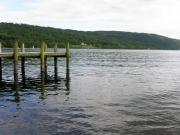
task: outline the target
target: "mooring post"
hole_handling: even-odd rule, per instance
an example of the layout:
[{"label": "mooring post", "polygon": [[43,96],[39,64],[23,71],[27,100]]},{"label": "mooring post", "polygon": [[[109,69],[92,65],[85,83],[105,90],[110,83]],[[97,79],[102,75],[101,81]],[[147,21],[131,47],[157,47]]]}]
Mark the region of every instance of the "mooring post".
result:
[{"label": "mooring post", "polygon": [[[47,71],[48,73],[47,69],[48,71],[47,66],[48,66],[47,63],[47,56],[44,56],[45,62],[45,78],[47,81]],[[48,52],[47,51],[48,48],[46,42],[44,46],[44,52]]]},{"label": "mooring post", "polygon": [[42,42],[41,47],[41,54],[40,52],[41,56],[40,55],[41,59],[41,94],[40,98],[42,98],[42,100],[45,96],[45,82],[47,79],[47,56],[46,58],[45,53],[47,50],[47,44],[44,42]]},{"label": "mooring post", "polygon": [[23,54],[25,52],[24,43],[22,43],[21,50]]},{"label": "mooring post", "polygon": [[69,43],[66,45],[66,78],[68,81],[69,77],[69,62],[70,56]]},{"label": "mooring post", "polygon": [[[19,46],[18,48],[18,43],[16,40],[14,47],[14,85],[15,95],[14,93],[15,98],[15,102],[18,103],[20,102],[19,88],[18,79],[18,56],[19,58],[18,54],[19,56],[18,52]],[[23,53],[23,45],[22,43],[21,50]],[[22,66],[21,64],[21,68],[25,66],[24,65]],[[23,77],[22,78],[23,80]]]},{"label": "mooring post", "polygon": [[[25,57],[22,57],[21,60],[21,71],[22,77],[22,81],[25,82]],[[21,47],[22,54],[23,53],[25,53],[24,42]]]},{"label": "mooring post", "polygon": [[[58,72],[57,61],[57,57],[54,57],[54,70],[55,76],[55,80],[57,80]],[[55,54],[56,53],[58,49],[57,46],[57,44],[55,44],[54,49]]]},{"label": "mooring post", "polygon": [[68,59],[70,56],[70,54],[69,43],[66,45],[66,55]]},{"label": "mooring post", "polygon": [[2,53],[2,45],[0,41],[0,53]]},{"label": "mooring post", "polygon": [[[0,82],[2,82],[2,58],[0,56]],[[0,41],[0,53],[2,53],[2,45]]]},{"label": "mooring post", "polygon": [[2,58],[0,58],[0,84],[2,81]]},{"label": "mooring post", "polygon": [[13,51],[14,59],[14,82],[17,83],[18,81],[18,43],[16,40]]},{"label": "mooring post", "polygon": [[40,57],[41,61],[40,59],[41,63],[40,61],[41,67],[41,79],[44,80],[45,74],[45,57],[44,52],[45,48],[45,44],[43,41],[41,44],[40,55]]}]

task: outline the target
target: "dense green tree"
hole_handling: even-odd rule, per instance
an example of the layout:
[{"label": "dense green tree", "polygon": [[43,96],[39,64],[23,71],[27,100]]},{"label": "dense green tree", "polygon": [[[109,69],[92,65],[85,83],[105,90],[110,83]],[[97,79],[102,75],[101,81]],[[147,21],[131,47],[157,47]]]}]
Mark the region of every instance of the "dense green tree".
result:
[{"label": "dense green tree", "polygon": [[87,32],[71,30],[67,30],[59,29],[48,27],[43,27],[31,25],[22,24],[4,23],[0,23],[0,42],[2,42],[3,46],[10,47],[12,47],[15,40],[25,43],[26,47],[31,47],[33,46],[38,47],[40,43],[40,42],[45,41],[48,45],[49,47],[53,47],[55,43],[57,43],[59,47],[64,47],[68,42],[74,46],[72,47],[79,47],[79,46],[82,42],[89,45],[93,48],[111,48],[118,49],[116,48],[131,49],[180,49],[180,40],[168,38],[166,37],[154,34],[138,33],[125,32],[115,31],[97,31],[91,32],[87,31]]}]

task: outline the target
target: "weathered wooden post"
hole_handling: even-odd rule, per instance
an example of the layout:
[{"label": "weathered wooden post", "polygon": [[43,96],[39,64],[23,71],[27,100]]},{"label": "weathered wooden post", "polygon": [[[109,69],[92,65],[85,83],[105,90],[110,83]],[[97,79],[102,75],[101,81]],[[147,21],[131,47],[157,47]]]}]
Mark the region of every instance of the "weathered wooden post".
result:
[{"label": "weathered wooden post", "polygon": [[2,45],[0,41],[0,53],[2,53]]},{"label": "weathered wooden post", "polygon": [[45,44],[43,41],[41,44],[40,53],[40,57],[41,61],[40,59],[41,69],[41,78],[44,82],[45,72],[45,57],[44,52],[45,48]]},{"label": "weathered wooden post", "polygon": [[69,43],[66,45],[66,57],[69,61],[70,55]]},{"label": "weathered wooden post", "polygon": [[[2,80],[2,58],[0,56],[0,83]],[[0,53],[2,53],[2,45],[0,41]]]},{"label": "weathered wooden post", "polygon": [[0,58],[0,82],[2,82],[2,58]]},{"label": "weathered wooden post", "polygon": [[[57,80],[58,72],[57,61],[57,57],[55,55],[54,60],[54,70],[55,76],[55,80]],[[57,44],[55,44],[54,49],[55,54],[56,53],[58,48],[57,49]]]},{"label": "weathered wooden post", "polygon": [[[22,77],[22,81],[25,82],[25,57],[21,57],[21,71]],[[24,42],[21,47],[21,50],[22,54],[25,53]]]},{"label": "weathered wooden post", "polygon": [[42,42],[41,47],[41,51],[40,56],[41,54],[40,58],[41,56],[41,94],[40,98],[43,99],[44,99],[45,95],[45,82],[47,79],[47,56],[46,58],[45,53],[47,50],[47,44],[44,42]]},{"label": "weathered wooden post", "polygon": [[[47,69],[48,71],[47,66],[48,66],[47,63],[47,56],[44,56],[45,69],[45,78],[47,81],[47,71],[48,73]],[[44,52],[47,52],[48,47],[47,46],[46,42],[44,45]]]},{"label": "weathered wooden post", "polygon": [[18,48],[18,43],[16,40],[14,47],[14,52],[13,50],[14,54],[14,88],[15,92],[14,97],[15,95],[15,101],[16,103],[20,102],[19,90],[18,77],[18,61],[19,57],[18,50],[19,46]]},{"label": "weathered wooden post", "polygon": [[69,77],[69,64],[70,56],[69,43],[66,45],[66,78],[68,81]]},{"label": "weathered wooden post", "polygon": [[18,81],[18,43],[16,40],[13,51],[14,61],[14,82],[17,83]]},{"label": "weathered wooden post", "polygon": [[22,43],[21,50],[23,54],[25,52],[24,43]]}]

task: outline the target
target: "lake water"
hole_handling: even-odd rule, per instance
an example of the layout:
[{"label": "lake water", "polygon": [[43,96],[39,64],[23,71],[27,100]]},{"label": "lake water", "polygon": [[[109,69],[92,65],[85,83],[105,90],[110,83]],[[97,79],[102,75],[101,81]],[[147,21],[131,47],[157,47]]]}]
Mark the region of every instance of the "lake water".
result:
[{"label": "lake water", "polygon": [[48,64],[48,81],[43,83],[39,78],[40,74],[39,60],[34,60],[30,59],[26,61],[26,83],[20,83],[15,87],[12,82],[13,78],[12,60],[3,61],[3,78],[6,83],[1,84],[0,91],[0,135],[82,135],[157,135],[180,135],[180,51],[136,50],[93,50],[72,50],[72,56],[70,66],[70,79],[66,77],[65,59],[59,59],[58,80],[54,81],[53,59],[49,59]]}]

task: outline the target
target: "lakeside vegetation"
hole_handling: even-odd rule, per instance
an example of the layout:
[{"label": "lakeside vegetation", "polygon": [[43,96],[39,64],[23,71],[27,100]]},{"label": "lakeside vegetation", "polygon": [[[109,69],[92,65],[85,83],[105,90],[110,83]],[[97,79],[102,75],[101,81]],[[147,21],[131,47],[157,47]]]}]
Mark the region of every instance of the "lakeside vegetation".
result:
[{"label": "lakeside vegetation", "polygon": [[97,48],[91,45],[72,45],[71,43],[70,48],[79,49],[95,49]]},{"label": "lakeside vegetation", "polygon": [[4,23],[0,23],[0,42],[6,47],[12,47],[15,40],[17,40],[21,43],[25,43],[26,47],[39,47],[40,42],[45,41],[48,45],[49,47],[53,47],[57,42],[59,48],[60,47],[64,47],[68,42],[71,44],[71,48],[90,48],[123,49],[180,49],[180,40],[170,38],[154,34],[140,33],[125,32],[117,31],[96,31],[92,32],[90,31],[86,31],[66,30],[49,27],[43,27],[31,25],[23,24]]}]

